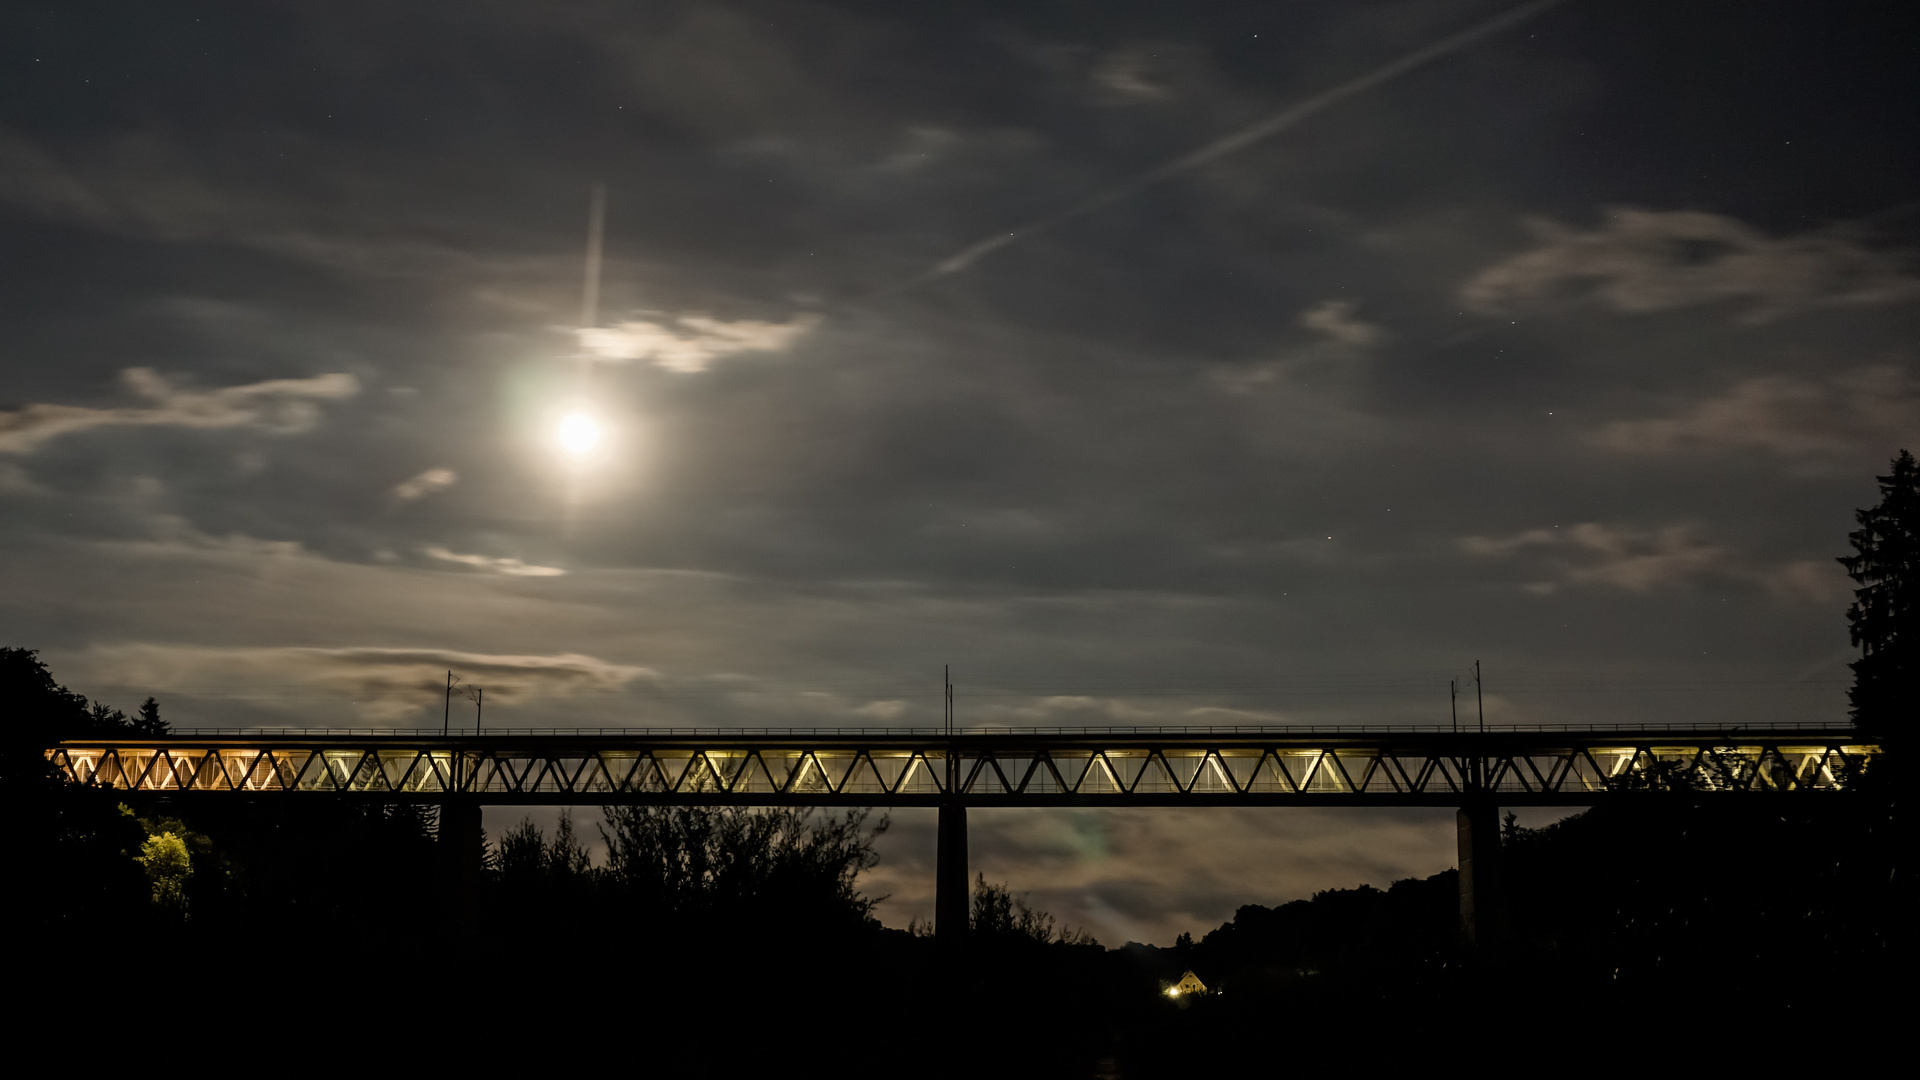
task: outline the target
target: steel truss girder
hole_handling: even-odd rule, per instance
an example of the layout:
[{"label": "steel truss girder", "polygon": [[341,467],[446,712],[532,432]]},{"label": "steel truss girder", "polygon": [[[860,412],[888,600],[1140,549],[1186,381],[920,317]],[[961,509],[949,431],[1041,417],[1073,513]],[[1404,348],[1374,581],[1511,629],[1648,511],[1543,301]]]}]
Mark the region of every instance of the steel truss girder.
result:
[{"label": "steel truss girder", "polygon": [[638,728],[630,735],[594,737],[228,737],[66,741],[46,751],[50,760],[72,780],[132,792],[251,795],[323,794],[373,797],[390,801],[435,801],[465,797],[489,803],[576,803],[1101,805],[1312,804],[1455,806],[1468,799],[1496,798],[1501,804],[1578,805],[1633,795],[1841,792],[1855,785],[1879,754],[1879,745],[1842,731],[1695,733],[1397,734],[1328,738],[1271,736],[1228,740],[1146,731],[1117,736],[962,735],[954,738],[826,736],[802,739],[762,735],[652,738]]}]

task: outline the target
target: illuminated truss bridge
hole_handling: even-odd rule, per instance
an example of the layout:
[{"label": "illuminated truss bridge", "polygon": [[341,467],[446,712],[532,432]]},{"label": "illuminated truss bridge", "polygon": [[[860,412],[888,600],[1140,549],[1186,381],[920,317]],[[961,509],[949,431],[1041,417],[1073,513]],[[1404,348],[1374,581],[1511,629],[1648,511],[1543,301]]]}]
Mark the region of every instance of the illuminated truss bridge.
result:
[{"label": "illuminated truss bridge", "polygon": [[457,910],[470,913],[485,846],[480,807],[485,804],[925,805],[939,809],[935,925],[941,938],[959,940],[969,923],[967,809],[993,806],[1372,805],[1457,807],[1461,936],[1471,948],[1499,936],[1499,806],[1581,805],[1648,797],[1775,799],[1833,796],[1859,785],[1881,748],[1847,729],[1763,725],[1734,730],[1614,729],[1505,731],[1065,728],[956,733],[885,729],[712,730],[584,729],[451,736],[417,732],[193,732],[166,737],[70,740],[48,750],[49,759],[73,781],[160,799],[350,799],[439,803],[439,832]]},{"label": "illuminated truss bridge", "polygon": [[851,805],[1383,805],[1460,806],[1473,800],[1509,805],[1582,805],[1624,795],[1837,792],[1855,785],[1880,749],[1846,729],[1806,727],[1711,731],[1650,729],[1472,732],[1394,731],[1256,732],[1106,729],[961,733],[722,731],[694,734],[642,729],[466,736],[273,732],[67,741],[49,751],[50,759],[73,780],[134,792],[276,796],[331,795],[390,801],[472,801],[489,804],[655,803]]}]

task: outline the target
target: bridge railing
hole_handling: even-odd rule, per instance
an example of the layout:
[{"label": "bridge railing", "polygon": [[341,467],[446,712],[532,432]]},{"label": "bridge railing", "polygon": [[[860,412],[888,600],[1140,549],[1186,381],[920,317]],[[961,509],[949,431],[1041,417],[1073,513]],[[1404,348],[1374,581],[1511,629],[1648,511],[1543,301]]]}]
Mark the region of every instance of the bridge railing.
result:
[{"label": "bridge railing", "polygon": [[[1626,723],[1578,725],[1570,724],[1504,724],[1467,727],[1442,724],[1424,725],[1190,725],[1143,727],[1136,725],[1063,725],[1041,726],[977,725],[956,729],[952,734],[962,736],[1161,736],[1184,737],[1198,735],[1268,736],[1360,734],[1505,734],[1599,732],[1776,732],[1799,731],[1845,733],[1853,729],[1845,721],[1808,723],[1758,722],[1727,724]],[[200,727],[175,729],[168,737],[197,739],[224,737],[374,738],[459,739],[509,737],[795,737],[944,738],[950,733],[939,727],[849,726],[707,726],[489,727],[477,732],[438,728]]]}]

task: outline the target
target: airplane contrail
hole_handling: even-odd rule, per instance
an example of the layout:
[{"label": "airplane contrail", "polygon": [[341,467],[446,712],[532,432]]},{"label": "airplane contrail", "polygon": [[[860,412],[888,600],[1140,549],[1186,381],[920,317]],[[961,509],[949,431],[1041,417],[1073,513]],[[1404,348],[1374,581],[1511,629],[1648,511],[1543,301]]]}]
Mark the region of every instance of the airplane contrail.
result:
[{"label": "airplane contrail", "polygon": [[981,258],[1034,234],[1116,203],[1169,179],[1211,163],[1271,137],[1336,104],[1500,32],[1531,20],[1565,0],[1535,0],[1405,55],[1370,72],[1297,103],[1261,121],[1133,177],[1055,213],[982,240],[933,265],[929,269],[888,291],[897,291],[966,269]]}]

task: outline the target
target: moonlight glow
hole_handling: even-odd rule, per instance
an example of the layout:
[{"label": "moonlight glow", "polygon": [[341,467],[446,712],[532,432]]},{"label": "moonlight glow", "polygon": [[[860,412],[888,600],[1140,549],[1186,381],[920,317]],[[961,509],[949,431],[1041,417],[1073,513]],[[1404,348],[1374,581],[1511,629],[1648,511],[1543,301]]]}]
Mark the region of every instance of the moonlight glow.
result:
[{"label": "moonlight glow", "polygon": [[556,444],[567,456],[577,459],[585,458],[595,450],[603,439],[601,425],[592,417],[584,413],[574,412],[563,417],[555,429]]}]

